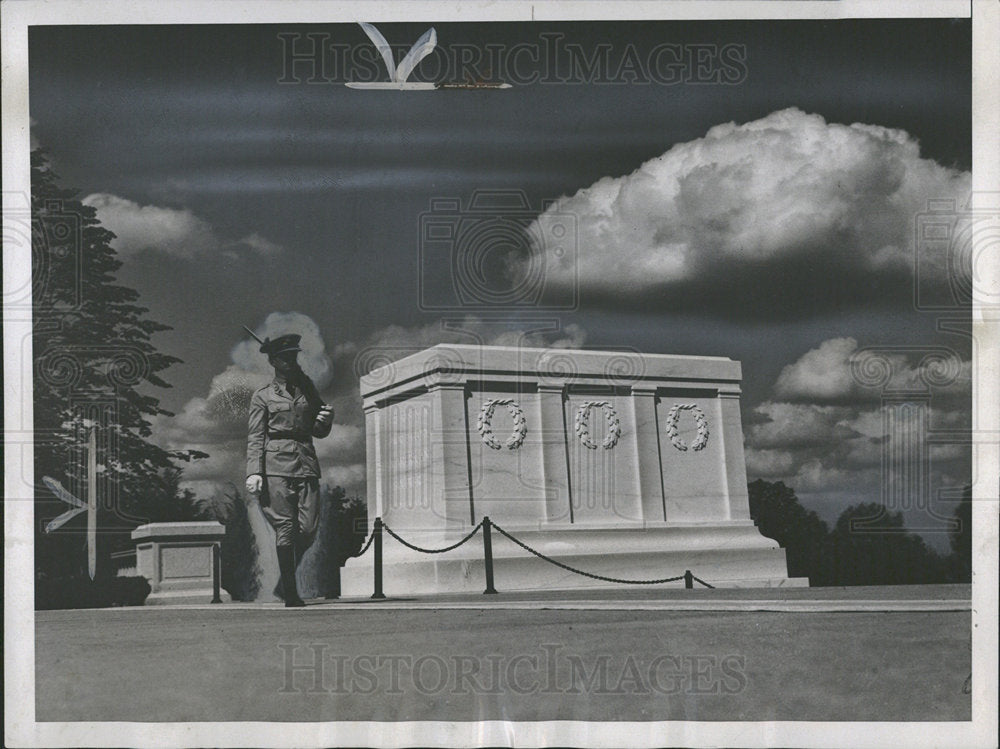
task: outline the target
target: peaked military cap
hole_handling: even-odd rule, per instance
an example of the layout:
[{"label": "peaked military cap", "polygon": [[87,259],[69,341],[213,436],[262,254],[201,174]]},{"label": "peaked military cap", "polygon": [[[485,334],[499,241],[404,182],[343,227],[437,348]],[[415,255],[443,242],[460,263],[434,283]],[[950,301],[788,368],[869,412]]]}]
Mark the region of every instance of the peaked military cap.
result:
[{"label": "peaked military cap", "polygon": [[290,351],[301,351],[299,344],[302,336],[295,334],[289,334],[278,337],[274,339],[266,338],[260,347],[260,352],[268,356],[272,356]]}]

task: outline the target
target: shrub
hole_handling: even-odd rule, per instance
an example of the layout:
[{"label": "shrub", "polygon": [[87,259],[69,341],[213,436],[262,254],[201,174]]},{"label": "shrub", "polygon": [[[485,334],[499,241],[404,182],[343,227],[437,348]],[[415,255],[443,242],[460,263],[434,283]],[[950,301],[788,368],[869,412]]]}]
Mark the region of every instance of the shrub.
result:
[{"label": "shrub", "polygon": [[118,606],[142,606],[151,590],[149,583],[144,577],[112,577],[102,578],[92,581],[87,577],[67,577],[51,578],[40,574],[36,579],[35,601],[37,610],[89,608],[100,608]]},{"label": "shrub", "polygon": [[246,502],[234,484],[229,483],[224,490],[216,492],[211,498],[196,500],[197,514],[199,518],[216,520],[225,526],[225,535],[221,544],[221,585],[235,601],[251,601],[256,599],[260,585],[259,552],[250,523]]},{"label": "shrub", "polygon": [[365,501],[356,497],[347,497],[344,488],[324,486],[321,491],[317,536],[302,562],[302,595],[334,598],[340,595],[340,569],[346,561],[357,553],[366,539],[367,529],[367,509]]}]

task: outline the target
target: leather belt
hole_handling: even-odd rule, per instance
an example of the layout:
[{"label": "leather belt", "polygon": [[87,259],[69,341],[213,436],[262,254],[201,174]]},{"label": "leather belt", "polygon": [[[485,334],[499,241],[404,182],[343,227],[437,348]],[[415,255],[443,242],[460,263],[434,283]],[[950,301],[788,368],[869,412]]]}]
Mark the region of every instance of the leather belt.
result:
[{"label": "leather belt", "polygon": [[300,431],[273,431],[268,433],[268,439],[290,439],[302,442],[311,442],[311,435],[305,433]]}]

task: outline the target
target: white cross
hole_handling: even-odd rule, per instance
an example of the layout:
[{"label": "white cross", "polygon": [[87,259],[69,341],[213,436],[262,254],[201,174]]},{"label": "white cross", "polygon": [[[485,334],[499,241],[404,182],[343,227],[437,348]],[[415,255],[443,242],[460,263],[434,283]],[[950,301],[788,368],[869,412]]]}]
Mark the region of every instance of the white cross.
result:
[{"label": "white cross", "polygon": [[88,443],[88,495],[86,504],[64,488],[58,480],[46,476],[42,478],[43,483],[61,500],[72,506],[72,509],[68,510],[47,523],[44,529],[44,533],[51,533],[66,524],[69,520],[86,511],[88,515],[87,534],[88,570],[91,580],[95,579],[96,567],[96,528],[97,506],[96,475],[96,430],[91,428]]}]

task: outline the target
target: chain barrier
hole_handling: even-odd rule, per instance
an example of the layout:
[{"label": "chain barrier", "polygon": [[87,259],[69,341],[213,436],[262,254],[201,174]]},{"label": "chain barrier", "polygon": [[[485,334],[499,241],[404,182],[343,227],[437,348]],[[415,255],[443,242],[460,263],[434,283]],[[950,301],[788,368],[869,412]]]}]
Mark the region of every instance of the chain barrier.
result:
[{"label": "chain barrier", "polygon": [[383,523],[382,528],[394,538],[405,546],[413,550],[424,553],[435,554],[450,551],[462,545],[468,541],[479,531],[483,524],[482,520],[469,534],[456,543],[441,549],[428,549],[422,548],[408,542],[395,533],[391,528]]},{"label": "chain barrier", "polygon": [[367,540],[360,551],[353,555],[355,558],[363,556],[374,541],[375,535],[374,529],[369,535]]},{"label": "chain barrier", "polygon": [[371,598],[385,599],[382,589],[381,560],[382,553],[381,532],[385,531],[396,540],[408,548],[420,553],[437,554],[454,550],[470,540],[482,529],[484,534],[485,569],[487,582],[485,593],[496,593],[493,583],[493,568],[492,547],[490,539],[491,529],[494,528],[513,543],[535,556],[570,572],[593,579],[618,584],[641,585],[654,585],[684,580],[686,588],[691,588],[695,582],[714,590],[714,586],[695,576],[687,569],[683,575],[658,579],[634,580],[610,577],[580,570],[550,557],[529,546],[506,531],[485,516],[468,534],[455,543],[441,549],[429,549],[420,547],[405,540],[384,523],[380,518],[376,518],[375,525],[365,545],[355,556],[360,558],[375,542],[375,592]]},{"label": "chain barrier", "polygon": [[654,580],[628,580],[609,577],[587,572],[577,569],[549,557],[525,544],[507,532],[494,522],[493,527],[508,539],[527,551],[542,559],[567,570],[590,578],[614,583],[648,585],[672,582],[684,579],[684,575]]}]

